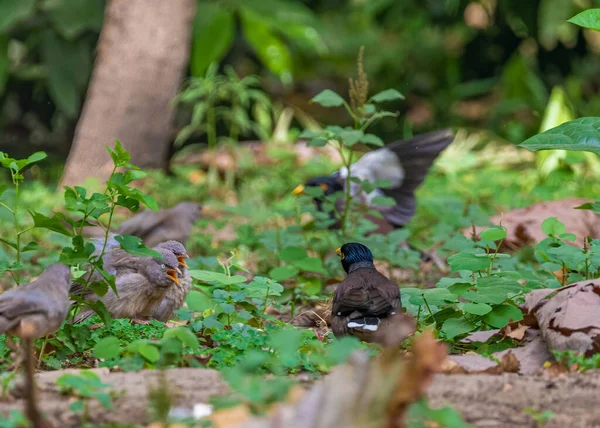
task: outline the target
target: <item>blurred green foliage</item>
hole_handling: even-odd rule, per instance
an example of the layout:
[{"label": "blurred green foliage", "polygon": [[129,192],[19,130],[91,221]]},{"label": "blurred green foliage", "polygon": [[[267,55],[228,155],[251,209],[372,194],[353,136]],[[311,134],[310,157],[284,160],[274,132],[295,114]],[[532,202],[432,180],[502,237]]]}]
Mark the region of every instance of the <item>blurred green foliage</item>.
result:
[{"label": "blurred green foliage", "polygon": [[[586,9],[600,6],[600,0],[533,0],[528,2],[483,0],[408,1],[378,0],[215,0],[198,2],[188,74],[203,77],[210,63],[217,61],[221,69],[230,64],[242,78],[255,73],[265,78],[265,87],[275,101],[293,105],[326,122],[346,125],[344,116],[331,110],[324,115],[322,107],[309,104],[309,100],[323,89],[344,90],[354,67],[355,56],[360,46],[365,46],[367,72],[371,78],[373,94],[387,87],[394,87],[407,96],[407,100],[389,107],[401,110],[404,124],[388,119],[379,124],[376,132],[385,140],[408,136],[416,131],[449,125],[488,129],[501,139],[517,143],[538,132],[552,89],[560,86],[574,116],[600,116],[600,100],[594,96],[599,82],[598,74],[600,42],[596,33],[567,21]],[[103,17],[104,0],[24,0],[20,1],[0,0],[0,145],[18,157],[32,152],[31,146],[65,157],[87,87]]]}]

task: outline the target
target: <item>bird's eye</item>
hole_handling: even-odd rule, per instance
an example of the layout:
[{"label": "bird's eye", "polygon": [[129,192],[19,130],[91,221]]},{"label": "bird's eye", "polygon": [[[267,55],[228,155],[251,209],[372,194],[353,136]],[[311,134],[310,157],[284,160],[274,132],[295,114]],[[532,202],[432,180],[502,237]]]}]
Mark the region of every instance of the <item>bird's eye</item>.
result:
[{"label": "bird's eye", "polygon": [[166,268],[166,265],[165,264],[161,264],[161,268],[164,269]]}]

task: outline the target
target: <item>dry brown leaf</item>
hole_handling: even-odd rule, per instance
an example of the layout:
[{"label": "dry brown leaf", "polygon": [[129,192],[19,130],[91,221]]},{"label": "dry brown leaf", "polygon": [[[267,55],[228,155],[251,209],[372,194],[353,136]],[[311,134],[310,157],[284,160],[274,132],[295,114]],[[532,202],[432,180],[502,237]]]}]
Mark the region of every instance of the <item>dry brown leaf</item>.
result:
[{"label": "dry brown leaf", "polygon": [[530,327],[531,326],[523,325],[519,325],[516,329],[512,329],[511,331],[506,333],[506,336],[514,339],[518,341],[521,341],[525,335],[525,333]]},{"label": "dry brown leaf", "polygon": [[519,363],[518,373],[525,375],[533,374],[537,372],[543,367],[545,363],[555,361],[540,333],[539,330],[530,329],[525,332],[523,340],[526,344],[520,347],[495,353],[493,355],[497,358],[503,358],[506,354],[511,353]]},{"label": "dry brown leaf", "polygon": [[[529,311],[534,313],[539,325],[542,335],[548,346],[552,350],[570,350],[589,355],[600,351],[600,280],[585,280],[559,289],[545,290],[536,290],[538,295],[526,300],[525,308]],[[538,299],[546,291],[544,299]]]},{"label": "dry brown leaf", "polygon": [[[600,237],[600,219],[595,213],[589,210],[575,210],[574,208],[590,201],[582,198],[568,198],[563,200],[543,202],[528,207],[513,210],[493,216],[489,219],[494,225],[502,224],[507,230],[507,238],[503,241],[501,250],[516,250],[525,246],[534,245],[547,237],[542,231],[542,222],[549,217],[556,217],[560,221],[565,224],[567,232],[575,234],[577,238],[574,242],[567,242],[583,248],[584,239],[588,236],[595,238]],[[470,237],[472,233],[472,228],[463,230],[465,236]],[[476,233],[480,233],[488,227],[476,227]]]},{"label": "dry brown leaf", "polygon": [[500,329],[493,329],[495,330],[479,331],[470,334],[459,342],[463,343],[470,343],[474,342],[483,343],[487,342],[490,338],[500,333]]}]

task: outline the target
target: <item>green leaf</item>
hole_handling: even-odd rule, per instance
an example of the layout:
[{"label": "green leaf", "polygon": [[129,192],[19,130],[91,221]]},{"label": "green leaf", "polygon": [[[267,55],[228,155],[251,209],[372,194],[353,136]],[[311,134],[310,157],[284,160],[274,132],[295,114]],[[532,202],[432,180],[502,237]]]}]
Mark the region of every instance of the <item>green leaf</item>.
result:
[{"label": "green leaf", "polygon": [[225,274],[216,272],[201,270],[190,270],[189,272],[192,278],[196,279],[202,282],[207,283],[216,282],[221,285],[228,285],[244,283],[247,279],[245,277],[237,275],[232,276],[228,276]]},{"label": "green leaf", "polygon": [[162,255],[156,251],[145,246],[140,238],[135,236],[129,235],[118,235],[114,238],[119,243],[121,248],[129,254],[136,256],[143,257],[147,257],[162,258]]},{"label": "green leaf", "polygon": [[10,28],[12,26],[22,20],[31,16],[34,12],[36,0],[0,0],[0,33],[6,33]]},{"label": "green leaf", "polygon": [[186,299],[187,304],[189,309],[193,311],[203,311],[213,306],[212,300],[209,296],[204,293],[195,290],[191,290]]},{"label": "green leaf", "polygon": [[287,85],[292,83],[292,57],[290,51],[278,35],[269,25],[265,19],[259,15],[246,8],[243,8],[240,15],[242,28],[242,32],[246,40],[269,70],[280,77],[282,82]]},{"label": "green leaf", "polygon": [[371,200],[372,205],[376,206],[385,207],[389,207],[396,206],[397,204],[396,200],[390,197],[382,196],[376,196]]},{"label": "green leaf", "polygon": [[558,149],[578,151],[587,151],[600,154],[600,117],[583,117],[562,124],[530,138],[518,145],[531,151],[546,150],[554,150]]},{"label": "green leaf", "polygon": [[550,217],[545,219],[542,223],[542,230],[546,235],[558,237],[559,236],[566,233],[566,226],[555,217]]},{"label": "green leaf", "polygon": [[28,164],[30,164],[38,162],[46,158],[47,156],[48,155],[44,152],[40,151],[34,153],[27,158]]},{"label": "green leaf", "polygon": [[307,257],[307,258],[293,262],[294,266],[298,268],[303,271],[312,272],[324,272],[323,265],[321,259],[313,257]]},{"label": "green leaf", "polygon": [[148,343],[144,342],[139,344],[138,351],[141,356],[145,359],[151,363],[155,363],[160,359],[160,355],[159,351],[155,345]]},{"label": "green leaf", "polygon": [[457,306],[464,312],[472,314],[481,316],[486,314],[493,310],[490,305],[483,303],[461,303]]},{"label": "green leaf", "polygon": [[339,95],[332,90],[326,89],[318,94],[309,101],[313,102],[325,107],[339,107],[345,105],[345,100]]},{"label": "green leaf", "polygon": [[202,2],[197,2],[197,6],[196,15],[193,26],[192,47],[190,59],[190,67],[192,76],[203,77],[209,65],[214,62],[220,62],[231,47],[234,39],[235,31],[235,22],[233,14],[225,7],[218,3]]},{"label": "green leaf", "polygon": [[482,241],[497,241],[506,238],[507,233],[505,228],[498,226],[496,226],[481,232],[480,236]]},{"label": "green leaf", "polygon": [[364,135],[361,139],[362,142],[369,145],[379,147],[383,147],[384,143],[382,139],[377,136],[373,134],[364,134]]},{"label": "green leaf", "polygon": [[478,257],[474,254],[466,252],[460,252],[448,258],[448,262],[451,267],[451,270],[454,272],[462,270],[477,271],[483,270],[487,269],[490,265],[491,261],[488,257]]},{"label": "green leaf", "polygon": [[477,291],[468,291],[462,294],[463,298],[476,303],[484,303],[497,305],[502,303],[508,298],[523,292],[524,288],[517,281],[512,279],[493,276],[493,277],[477,278]]},{"label": "green leaf", "polygon": [[35,251],[36,250],[39,248],[39,244],[37,242],[33,241],[31,241],[25,246],[21,249],[21,252]]},{"label": "green leaf", "polygon": [[[596,201],[589,203],[585,203],[579,206],[573,208],[576,209],[587,210],[591,210],[598,214],[600,214],[600,201]],[[2,190],[0,187],[0,195],[2,194]]]},{"label": "green leaf", "polygon": [[351,128],[347,128],[338,133],[342,140],[345,146],[351,147],[358,143],[363,137],[364,133],[359,130],[355,130]]},{"label": "green leaf", "polygon": [[484,316],[483,321],[488,324],[496,328],[502,328],[511,322],[521,321],[523,319],[523,315],[522,311],[518,308],[512,305],[508,304],[502,304],[494,307],[491,312]]},{"label": "green leaf", "polygon": [[463,318],[448,318],[443,324],[441,330],[446,336],[448,339],[452,339],[457,336],[467,333],[474,330],[477,326],[475,324]]},{"label": "green leaf", "polygon": [[94,346],[93,350],[95,358],[102,359],[109,359],[118,358],[121,352],[121,348],[119,340],[115,337],[110,336],[102,339]]},{"label": "green leaf", "polygon": [[307,253],[305,249],[300,247],[284,247],[278,254],[280,260],[286,262],[293,262],[307,257]]},{"label": "green leaf", "polygon": [[568,22],[578,25],[582,27],[591,29],[596,31],[600,31],[600,8],[592,8],[594,9],[589,9],[582,12],[569,19]]},{"label": "green leaf", "polygon": [[69,405],[69,410],[74,413],[77,414],[81,412],[85,409],[85,402],[82,400],[78,400],[73,402]]},{"label": "green leaf", "polygon": [[400,92],[395,89],[387,89],[382,91],[371,97],[372,101],[377,103],[382,102],[398,100],[404,100],[405,98]]},{"label": "green leaf", "polygon": [[5,244],[11,247],[16,250],[18,250],[17,243],[14,241],[7,240],[3,238],[0,238],[0,242]]},{"label": "green leaf", "polygon": [[292,266],[282,266],[270,270],[269,277],[276,281],[280,281],[294,277],[298,275],[299,271],[298,269]]},{"label": "green leaf", "polygon": [[69,228],[54,214],[53,217],[48,217],[40,213],[35,212],[30,210],[29,212],[34,222],[34,226],[47,229],[67,236],[73,236],[73,231]]},{"label": "green leaf", "polygon": [[128,165],[131,160],[131,156],[128,151],[123,148],[122,144],[119,140],[115,140],[115,144],[114,149],[109,148],[111,147],[106,147],[113,161],[114,166],[119,167],[124,167]]},{"label": "green leaf", "polygon": [[177,327],[166,330],[163,336],[164,339],[172,338],[176,338],[182,343],[190,349],[195,350],[199,348],[199,342],[197,337],[186,327]]},{"label": "green leaf", "polygon": [[102,26],[105,2],[102,0],[88,0],[84,1],[76,0],[56,0],[54,1],[47,1],[43,4],[54,24],[54,27],[67,39],[72,40],[88,30],[99,32]]}]

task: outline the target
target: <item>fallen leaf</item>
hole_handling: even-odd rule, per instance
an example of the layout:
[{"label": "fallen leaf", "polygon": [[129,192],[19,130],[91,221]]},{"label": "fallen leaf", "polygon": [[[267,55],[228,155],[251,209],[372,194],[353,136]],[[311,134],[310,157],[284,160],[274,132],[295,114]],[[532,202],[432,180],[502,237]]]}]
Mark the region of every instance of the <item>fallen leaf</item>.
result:
[{"label": "fallen leaf", "polygon": [[522,340],[525,334],[525,333],[530,327],[526,325],[520,325],[520,326],[506,334],[506,336],[514,339],[518,341]]},{"label": "fallen leaf", "polygon": [[570,350],[587,355],[595,353],[600,351],[600,303],[600,279],[578,282],[559,289],[553,289],[535,290],[526,296],[524,309],[536,317],[542,336],[550,349],[559,351]]},{"label": "fallen leaf", "polygon": [[[565,225],[567,232],[575,234],[576,240],[568,243],[583,248],[584,239],[589,236],[596,238],[600,237],[600,223],[598,215],[589,210],[577,210],[573,208],[591,201],[580,198],[568,198],[562,200],[542,202],[528,207],[513,210],[492,216],[490,220],[492,224],[497,225],[501,224],[507,229],[507,238],[502,242],[501,250],[509,250],[513,251],[523,247],[536,244],[546,238],[546,234],[542,230],[542,222],[549,217],[555,217]],[[470,237],[473,231],[471,227],[462,231],[465,236]],[[478,234],[488,227],[476,227],[474,231]]]},{"label": "fallen leaf", "polygon": [[495,330],[477,331],[470,334],[459,342],[462,343],[473,343],[471,342],[483,343],[487,342],[490,338],[500,333],[500,329],[493,329]]}]

